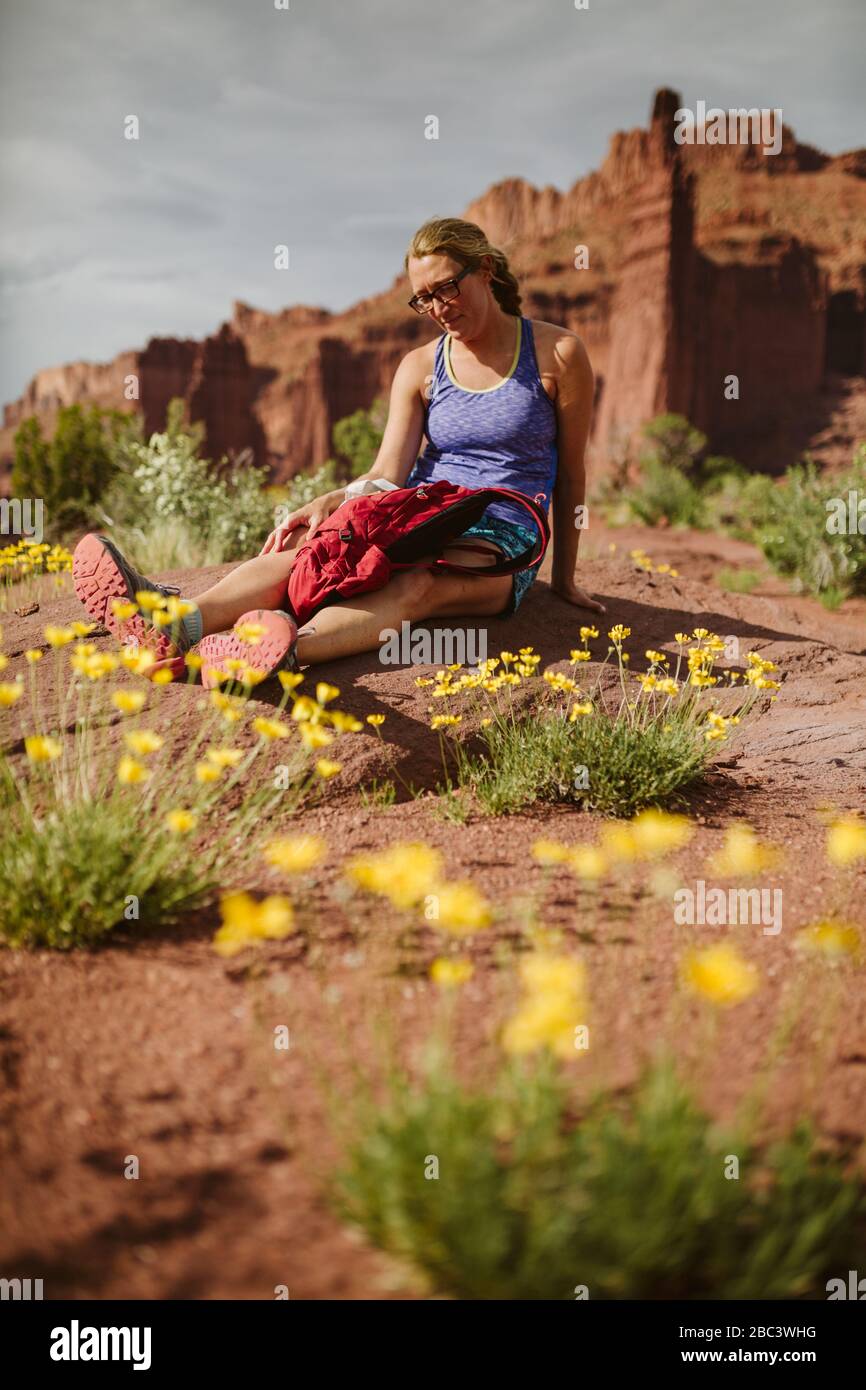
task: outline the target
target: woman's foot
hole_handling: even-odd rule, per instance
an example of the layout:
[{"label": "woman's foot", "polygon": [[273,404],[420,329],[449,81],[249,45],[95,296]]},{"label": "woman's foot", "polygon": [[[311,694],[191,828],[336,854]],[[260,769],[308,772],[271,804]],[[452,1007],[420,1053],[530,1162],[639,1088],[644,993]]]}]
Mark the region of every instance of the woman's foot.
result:
[{"label": "woman's foot", "polygon": [[77,544],[73,557],[73,578],[76,594],[91,618],[109,630],[122,644],[148,649],[156,659],[149,671],[170,665],[175,675],[184,671],[184,654],[193,643],[183,621],[173,624],[171,635],[153,624],[148,614],[140,609],[130,617],[122,618],[117,615],[115,602],[137,604],[136,593],[150,591],[167,597],[180,594],[175,586],[160,584],[142,575],[128,562],[114,543],[105,537],[90,532]]},{"label": "woman's foot", "polygon": [[231,632],[222,632],[205,636],[197,648],[202,659],[201,680],[205,688],[213,688],[227,680],[242,679],[240,667],[231,668],[237,661],[256,671],[259,681],[281,669],[297,670],[295,651],[298,633],[297,625],[289,615],[281,611],[253,610],[240,617]]}]

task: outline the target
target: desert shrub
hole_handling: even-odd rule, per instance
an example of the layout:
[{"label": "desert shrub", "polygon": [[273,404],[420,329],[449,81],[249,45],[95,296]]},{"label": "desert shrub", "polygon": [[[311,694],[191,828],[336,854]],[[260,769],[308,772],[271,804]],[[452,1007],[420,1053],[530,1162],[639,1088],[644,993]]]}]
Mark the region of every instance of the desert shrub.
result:
[{"label": "desert shrub", "polygon": [[848,594],[866,591],[866,515],[863,520],[863,530],[845,530],[838,532],[831,529],[832,512],[828,504],[837,498],[847,507],[849,491],[859,499],[866,499],[866,445],[861,445],[847,471],[830,477],[821,474],[812,459],[789,468],[780,484],[767,491],[762,508],[753,521],[754,538],[776,572],[792,580],[795,589],[814,594],[832,607]]},{"label": "desert shrub", "polygon": [[169,403],[165,432],[153,434],[147,442],[133,438],[123,441],[118,450],[118,473],[103,503],[102,521],[120,546],[129,550],[143,568],[170,568],[177,565],[197,566],[244,558],[254,553],[273,526],[273,506],[265,490],[266,470],[253,467],[246,458],[224,463],[218,469],[198,455],[204,433],[201,425],[183,426],[184,403],[178,398]]},{"label": "desert shrub", "polygon": [[[243,870],[256,850],[262,830],[277,811],[282,825],[341,764],[325,761],[320,750],[358,722],[295,694],[300,677],[281,671],[282,698],[274,709],[249,700],[262,675],[249,668],[237,671],[229,683],[196,701],[191,733],[181,742],[170,737],[172,716],[164,706],[165,669],[146,679],[154,658],[146,649],[102,650],[86,639],[94,624],[78,623],[67,628],[48,625],[44,634],[55,664],[53,691],[41,698],[36,673],[44,649],[29,650],[30,680],[0,681],[0,706],[19,712],[21,737],[0,750],[0,807],[4,826],[0,849],[0,940],[10,945],[66,948],[91,945],[120,925],[176,922],[210,899],[230,864],[232,875]],[[185,601],[155,596],[175,623]],[[186,658],[190,681],[200,660],[193,652]],[[298,705],[294,720],[282,717],[289,699]],[[321,685],[316,691],[331,700],[340,692]],[[250,632],[250,663],[255,663],[255,632]],[[269,755],[278,750],[278,778]]]},{"label": "desert shrub", "polygon": [[761,575],[757,571],[746,568],[723,567],[716,575],[716,583],[723,589],[729,592],[750,594],[761,582]]},{"label": "desert shrub", "polygon": [[[550,669],[537,679],[538,655],[526,647],[518,654],[505,652],[458,676],[449,670],[421,680],[451,712],[433,715],[431,725],[440,732],[447,793],[452,792],[451,771],[458,787],[490,815],[508,814],[540,800],[572,803],[610,815],[630,816],[645,808],[674,802],[704,773],[714,751],[750,713],[761,690],[777,690],[780,684],[768,675],[775,665],[750,652],[742,686],[737,687],[741,672],[717,672],[716,663],[725,646],[722,639],[704,629],[676,635],[677,657],[648,651],[649,670],[630,675],[624,644],[631,630],[618,625],[609,632],[609,645],[591,690],[583,692],[576,678],[580,666],[590,660],[589,640],[600,635],[594,627],[581,627],[582,648],[571,651],[571,675]],[[454,737],[464,717],[455,711],[467,700],[483,751]],[[616,683],[605,693],[605,667],[615,666]],[[521,688],[530,700],[515,703],[515,691]]]},{"label": "desert shrub", "polygon": [[[361,1227],[376,1245],[415,1264],[437,1289],[463,1299],[571,1299],[581,1284],[592,1298],[789,1298],[819,1294],[826,1276],[860,1264],[866,1254],[863,1182],[846,1176],[838,1163],[817,1153],[809,1127],[801,1124],[770,1148],[758,1149],[747,1134],[718,1132],[667,1063],[656,1064],[624,1101],[602,1096],[575,1118],[565,1081],[543,1060],[527,1069],[509,1063],[486,1091],[461,1084],[441,1060],[414,1083],[404,1072],[393,1072],[383,1101],[362,1090],[343,1118],[344,1159],[332,1186],[341,1214]],[[437,1181],[427,1181],[424,1169],[432,1148],[441,1164]],[[725,1177],[726,1155],[739,1155],[740,1181]]]},{"label": "desert shrub", "polygon": [[383,437],[387,411],[386,403],[378,397],[368,410],[360,409],[334,424],[332,436],[334,449],[351,477],[358,477],[368,472],[374,463]]},{"label": "desert shrub", "polygon": [[39,421],[34,417],[25,420],[15,434],[12,491],[15,496],[42,499],[45,513],[44,522],[46,533],[56,539],[87,521],[93,507],[103,496],[120,467],[118,457],[126,443],[135,437],[136,423],[130,416],[117,411],[105,411],[94,405],[87,410],[77,404],[60,409],[52,440],[44,439]]},{"label": "desert shrub", "polygon": [[724,511],[726,494],[747,476],[746,471],[732,458],[705,455],[707,438],[680,415],[664,414],[649,422],[643,430],[644,443],[639,456],[639,478],[633,483],[625,482],[625,487],[608,498],[608,511],[612,507],[618,520],[636,519],[649,526],[664,524],[701,528],[712,524],[713,510]]}]

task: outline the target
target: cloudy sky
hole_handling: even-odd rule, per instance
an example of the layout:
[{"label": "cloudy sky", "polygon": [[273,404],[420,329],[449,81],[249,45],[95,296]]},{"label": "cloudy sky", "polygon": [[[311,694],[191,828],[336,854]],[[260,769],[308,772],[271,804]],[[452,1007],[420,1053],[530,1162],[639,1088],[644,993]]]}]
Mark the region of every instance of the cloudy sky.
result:
[{"label": "cloudy sky", "polygon": [[[564,189],[600,162],[612,131],[646,123],[653,89],[664,84],[680,90],[687,105],[780,107],[800,138],[833,153],[866,144],[862,59],[866,46],[866,1],[850,0],[590,0],[586,11],[567,0],[292,0],[287,11],[261,0],[0,0],[0,402],[16,397],[37,368],[77,359],[104,360],[155,335],[200,336],[215,330],[236,298],[271,309],[302,301],[338,310],[391,284],[414,228],[429,215],[456,215],[491,183],[513,175]],[[275,270],[273,247],[289,245],[290,269]],[[424,121],[431,114],[439,118],[439,141],[425,140]],[[124,139],[124,120],[136,115],[141,138]]]}]

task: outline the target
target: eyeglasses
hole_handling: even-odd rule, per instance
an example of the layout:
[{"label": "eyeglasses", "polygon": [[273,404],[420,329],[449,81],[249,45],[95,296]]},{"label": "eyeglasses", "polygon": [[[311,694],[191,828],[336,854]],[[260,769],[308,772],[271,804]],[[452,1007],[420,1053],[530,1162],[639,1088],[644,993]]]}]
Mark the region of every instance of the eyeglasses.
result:
[{"label": "eyeglasses", "polygon": [[438,300],[443,304],[452,301],[460,294],[459,282],[475,268],[467,266],[458,276],[443,283],[431,292],[422,292],[413,296],[408,302],[409,306],[419,314],[426,314],[432,309],[434,300]]}]

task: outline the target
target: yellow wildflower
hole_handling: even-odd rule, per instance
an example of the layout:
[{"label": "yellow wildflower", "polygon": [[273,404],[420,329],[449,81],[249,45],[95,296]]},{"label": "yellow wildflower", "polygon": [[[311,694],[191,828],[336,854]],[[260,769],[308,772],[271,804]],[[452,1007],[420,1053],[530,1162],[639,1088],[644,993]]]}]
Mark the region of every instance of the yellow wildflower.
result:
[{"label": "yellow wildflower", "polygon": [[848,956],[860,956],[860,938],[858,930],[854,925],[831,919],[826,919],[814,923],[800,930],[794,938],[795,946],[799,949],[837,959]]},{"label": "yellow wildflower", "polygon": [[680,971],[681,980],[687,988],[721,1007],[728,1007],[738,1004],[750,996],[758,987],[759,982],[757,969],[739,954],[733,946],[720,944],[702,950],[689,952],[681,962]]},{"label": "yellow wildflower", "polygon": [[726,830],[722,848],[710,857],[707,867],[712,872],[722,877],[735,877],[739,875],[754,875],[766,869],[771,869],[779,862],[780,854],[776,848],[761,843],[752,827],[744,823],[731,826]]},{"label": "yellow wildflower", "polygon": [[175,808],[167,813],[165,820],[168,829],[174,834],[182,835],[188,833],[194,829],[197,823],[197,816],[192,812],[183,808]]},{"label": "yellow wildflower", "polygon": [[33,762],[53,761],[62,755],[62,745],[61,741],[50,736],[32,735],[24,738],[26,756]]},{"label": "yellow wildflower", "polygon": [[218,954],[225,957],[230,957],[250,946],[267,939],[276,940],[283,939],[294,930],[294,916],[291,902],[283,896],[270,896],[259,902],[243,891],[222,896],[220,906],[222,925],[214,936],[213,945]]},{"label": "yellow wildflower", "polygon": [[157,751],[163,746],[164,740],[160,735],[148,730],[135,730],[124,733],[124,740],[133,753],[139,756],[145,756]]},{"label": "yellow wildflower", "polygon": [[337,762],[329,759],[324,758],[316,761],[315,768],[318,775],[324,779],[337,775],[342,768],[342,763]]},{"label": "yellow wildflower", "polygon": [[414,906],[426,895],[432,891],[441,878],[442,858],[438,851],[421,843],[414,842],[395,845],[378,853],[356,856],[347,863],[345,874],[362,889],[386,897],[398,908],[408,908]]},{"label": "yellow wildflower", "polygon": [[838,867],[843,867],[866,858],[866,822],[855,816],[846,816],[833,823],[828,830],[826,842],[826,853],[829,860]]},{"label": "yellow wildflower", "polygon": [[304,676],[300,672],[278,671],[277,677],[284,691],[291,691],[297,688],[304,680]]},{"label": "yellow wildflower", "polygon": [[321,861],[326,852],[326,842],[320,837],[309,835],[279,838],[268,843],[263,849],[263,855],[266,862],[286,873],[296,873],[305,872]]},{"label": "yellow wildflower", "polygon": [[279,720],[261,716],[254,719],[252,723],[252,728],[265,739],[270,741],[287,737],[290,731],[289,725]]},{"label": "yellow wildflower", "polygon": [[130,755],[123,755],[118,763],[117,776],[119,781],[125,785],[133,785],[138,784],[148,779],[150,775],[145,766]]},{"label": "yellow wildflower", "polygon": [[206,750],[205,757],[212,765],[220,769],[235,767],[240,763],[243,757],[243,750],[234,748],[216,747],[211,747]]},{"label": "yellow wildflower", "polygon": [[479,890],[469,880],[443,884],[434,890],[437,901],[437,914],[434,920],[441,927],[455,935],[466,935],[487,927],[492,919],[490,906]]},{"label": "yellow wildflower", "polygon": [[430,977],[435,984],[443,988],[456,988],[467,982],[473,976],[473,964],[466,959],[438,958],[432,962],[430,970]]},{"label": "yellow wildflower", "polygon": [[72,627],[61,627],[53,625],[47,625],[44,629],[44,636],[47,642],[53,647],[58,648],[63,646],[74,640],[76,633]]},{"label": "yellow wildflower", "polygon": [[146,693],[138,690],[118,690],[111,693],[111,702],[117,710],[124,714],[133,714],[139,712],[143,707],[146,701]]}]

